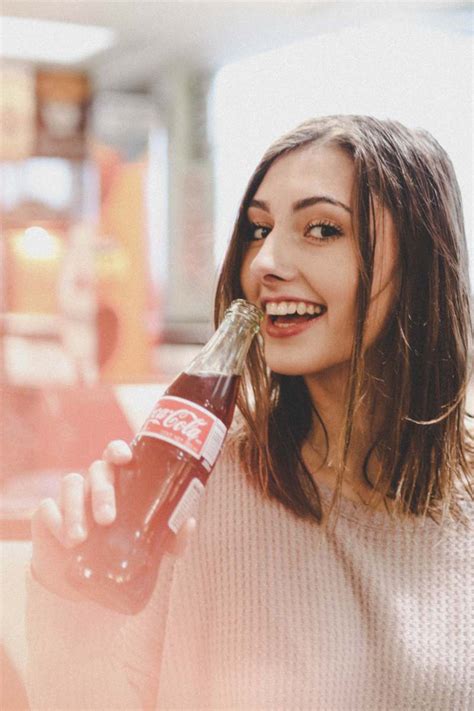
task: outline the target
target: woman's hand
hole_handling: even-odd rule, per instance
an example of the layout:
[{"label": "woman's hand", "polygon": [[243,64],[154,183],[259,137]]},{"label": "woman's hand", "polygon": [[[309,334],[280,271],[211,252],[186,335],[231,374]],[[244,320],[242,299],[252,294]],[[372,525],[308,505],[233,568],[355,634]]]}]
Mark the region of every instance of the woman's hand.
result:
[{"label": "woman's hand", "polygon": [[[61,481],[59,499],[47,498],[41,502],[32,519],[32,541],[33,545],[32,566],[33,575],[44,587],[61,596],[73,600],[81,600],[86,599],[66,581],[65,575],[70,559],[70,550],[86,540],[91,529],[94,525],[107,526],[113,523],[116,515],[115,494],[115,467],[128,464],[132,458],[132,453],[128,445],[119,439],[108,444],[101,460],[94,461],[85,476],[78,473],[67,474]],[[175,555],[182,555],[195,527],[195,519],[189,519],[176,536],[171,536],[169,551]]]}]

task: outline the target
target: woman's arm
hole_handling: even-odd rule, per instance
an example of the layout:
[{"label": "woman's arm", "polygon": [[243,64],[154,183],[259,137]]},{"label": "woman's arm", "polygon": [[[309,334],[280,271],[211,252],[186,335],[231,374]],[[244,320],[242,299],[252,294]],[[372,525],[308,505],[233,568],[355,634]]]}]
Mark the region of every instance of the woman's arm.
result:
[{"label": "woman's arm", "polygon": [[146,608],[134,617],[107,610],[88,600],[67,582],[66,571],[71,549],[87,537],[92,526],[111,526],[115,517],[114,465],[119,466],[130,461],[132,453],[124,442],[113,442],[105,449],[104,458],[93,463],[86,477],[73,473],[63,478],[58,499],[45,499],[32,517],[32,563],[27,575],[27,603],[26,620],[29,655],[27,675],[27,686],[32,708],[62,711],[66,709],[112,711],[154,708],[157,691],[159,668],[171,578],[176,557],[183,553],[194,528],[195,520],[189,519],[165,549],[154,592]]},{"label": "woman's arm", "polygon": [[161,655],[170,587],[175,557],[171,555],[164,555],[155,591],[147,607],[139,615],[131,616],[106,610],[95,603],[66,600],[47,590],[27,570],[27,601],[26,618],[28,651],[27,690],[32,709],[92,711],[126,711],[155,708]]}]

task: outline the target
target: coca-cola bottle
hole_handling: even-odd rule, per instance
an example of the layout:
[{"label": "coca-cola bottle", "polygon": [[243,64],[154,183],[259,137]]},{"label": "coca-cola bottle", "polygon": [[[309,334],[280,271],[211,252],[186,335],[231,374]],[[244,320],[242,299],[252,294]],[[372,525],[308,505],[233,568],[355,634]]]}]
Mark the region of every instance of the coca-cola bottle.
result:
[{"label": "coca-cola bottle", "polygon": [[131,445],[133,456],[131,463],[117,469],[116,480],[117,518],[111,526],[94,526],[87,541],[74,549],[66,578],[87,597],[107,607],[124,613],[135,614],[144,608],[152,594],[167,537],[176,535],[182,525],[193,513],[221,449],[232,419],[243,365],[253,338],[259,328],[262,314],[254,305],[240,299],[231,303],[219,328],[191,363],[174,381],[160,398]]}]

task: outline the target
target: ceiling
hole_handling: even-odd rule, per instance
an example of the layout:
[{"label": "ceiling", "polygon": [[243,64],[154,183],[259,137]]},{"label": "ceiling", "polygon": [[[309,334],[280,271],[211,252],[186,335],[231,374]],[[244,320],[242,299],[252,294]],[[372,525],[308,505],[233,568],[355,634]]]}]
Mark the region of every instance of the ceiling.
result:
[{"label": "ceiling", "polygon": [[97,88],[139,90],[146,89],[162,71],[174,63],[186,62],[195,67],[214,70],[225,64],[250,55],[346,26],[353,26],[389,15],[423,13],[427,22],[462,32],[472,32],[472,3],[463,2],[323,2],[316,0],[312,2],[268,2],[257,0],[250,2],[225,2],[137,0],[133,3],[126,0],[1,0],[1,15],[24,17],[106,26],[116,29],[119,38],[115,46],[76,66],[91,73]]}]

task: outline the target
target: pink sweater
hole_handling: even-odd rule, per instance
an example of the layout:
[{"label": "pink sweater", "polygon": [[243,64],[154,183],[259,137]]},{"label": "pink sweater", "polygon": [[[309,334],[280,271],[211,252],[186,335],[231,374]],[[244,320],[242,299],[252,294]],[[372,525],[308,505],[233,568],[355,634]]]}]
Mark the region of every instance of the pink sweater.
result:
[{"label": "pink sweater", "polygon": [[[463,711],[474,708],[474,583],[473,504],[465,502],[472,528],[450,524],[442,530],[431,521],[392,522],[386,514],[343,500],[340,520],[333,535],[326,534],[315,524],[299,520],[277,503],[264,500],[248,485],[239,470],[222,459],[211,478],[202,503],[197,531],[182,560],[165,559],[152,601],[140,615],[131,617],[109,612],[92,603],[74,603],[61,600],[28,578],[29,695],[32,709],[64,710],[200,709],[340,711],[400,711],[404,709]],[[331,493],[323,487],[322,494],[327,501]]]}]

